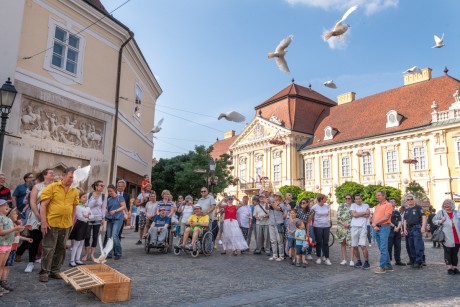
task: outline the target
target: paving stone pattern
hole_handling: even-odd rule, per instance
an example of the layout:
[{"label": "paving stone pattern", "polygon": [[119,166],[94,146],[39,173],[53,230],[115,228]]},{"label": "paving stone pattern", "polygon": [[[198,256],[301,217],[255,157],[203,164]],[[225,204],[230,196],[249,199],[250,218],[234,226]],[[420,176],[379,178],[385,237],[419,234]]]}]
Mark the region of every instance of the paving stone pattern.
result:
[{"label": "paving stone pattern", "polygon": [[[383,274],[374,274],[378,259],[378,249],[374,246],[370,247],[371,269],[367,271],[339,265],[340,259],[340,251],[337,242],[331,249],[332,266],[318,265],[311,260],[307,268],[300,268],[290,265],[289,261],[278,262],[268,261],[268,256],[249,253],[235,257],[229,253],[223,257],[218,250],[208,257],[201,255],[197,258],[193,258],[188,254],[182,254],[178,256],[152,251],[147,255],[142,246],[134,245],[138,234],[126,229],[125,234],[126,238],[122,239],[123,257],[117,261],[111,259],[106,263],[132,279],[131,301],[112,305],[135,306],[172,306],[176,305],[199,306],[373,306],[381,305],[434,306],[460,306],[460,276],[448,276],[443,260],[442,249],[433,249],[430,242],[426,242],[426,253],[428,266],[420,270],[415,270],[409,267],[395,267],[395,271]],[[27,262],[16,263],[12,269],[10,280],[18,289],[0,298],[0,306],[91,306],[104,305],[91,293],[77,293],[73,288],[62,281],[50,279],[49,283],[39,283],[38,278],[38,263],[31,274],[23,273]],[[402,261],[408,261],[403,242]],[[62,269],[68,269],[68,258]],[[27,251],[23,258],[27,260]]]}]

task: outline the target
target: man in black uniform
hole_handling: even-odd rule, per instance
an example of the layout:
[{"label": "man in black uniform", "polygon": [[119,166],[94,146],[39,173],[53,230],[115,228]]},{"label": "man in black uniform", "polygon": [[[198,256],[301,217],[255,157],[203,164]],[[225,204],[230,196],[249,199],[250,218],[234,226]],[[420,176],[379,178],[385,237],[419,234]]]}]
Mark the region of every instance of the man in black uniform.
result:
[{"label": "man in black uniform", "polygon": [[394,248],[394,255],[395,265],[404,266],[407,264],[401,262],[401,233],[402,219],[400,214],[398,210],[396,210],[396,203],[395,199],[390,199],[390,203],[392,204],[393,208],[393,212],[391,218],[391,224],[390,233],[388,241],[388,250],[391,262],[393,259],[392,255],[393,253],[393,246]]},{"label": "man in black uniform", "polygon": [[408,234],[410,253],[410,262],[413,263],[413,268],[419,269],[423,267],[424,257],[424,249],[423,234],[425,233],[426,225],[427,220],[422,208],[418,205],[415,204],[415,197],[411,194],[406,194],[406,201],[408,206],[406,209],[404,217],[404,230],[406,237]]}]

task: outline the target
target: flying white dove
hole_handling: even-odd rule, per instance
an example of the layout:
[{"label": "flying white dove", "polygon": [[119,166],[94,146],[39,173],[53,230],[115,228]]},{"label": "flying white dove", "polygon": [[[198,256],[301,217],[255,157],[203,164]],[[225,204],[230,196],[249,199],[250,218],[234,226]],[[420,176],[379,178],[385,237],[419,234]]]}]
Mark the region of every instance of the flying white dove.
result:
[{"label": "flying white dove", "polygon": [[343,37],[342,35],[347,31],[350,26],[351,25],[343,23],[350,14],[356,10],[358,6],[356,5],[347,10],[347,11],[343,16],[341,20],[338,21],[332,31],[326,32],[323,38],[326,41],[332,37],[332,36],[341,38]]},{"label": "flying white dove", "polygon": [[224,118],[229,121],[238,122],[242,122],[245,120],[245,116],[235,111],[230,111],[232,112],[222,113],[218,116],[218,120]]},{"label": "flying white dove", "polygon": [[79,186],[80,183],[85,181],[88,179],[91,167],[89,164],[88,166],[81,168],[76,169],[73,174],[73,181],[71,185],[71,188],[75,188]]},{"label": "flying white dove", "polygon": [[335,89],[337,88],[336,84],[332,81],[334,80],[330,80],[323,83],[323,85],[325,85],[327,87]]},{"label": "flying white dove", "polygon": [[105,247],[103,249],[103,244],[101,235],[99,232],[98,242],[100,247],[101,253],[100,257],[94,260],[97,264],[98,263],[102,264],[106,262],[106,258],[113,248],[113,239],[111,238],[108,239]]},{"label": "flying white dove", "polygon": [[441,38],[440,38],[436,35],[434,35],[434,38],[436,45],[431,48],[441,48],[445,45],[443,43],[444,33],[443,33]]},{"label": "flying white dove", "polygon": [[276,48],[274,53],[268,53],[268,59],[276,58],[276,62],[280,70],[286,73],[290,73],[288,66],[288,65],[284,57],[287,52],[287,50],[285,50],[293,40],[293,35],[289,35],[289,36],[282,40]]},{"label": "flying white dove", "polygon": [[164,119],[163,117],[161,120],[160,118],[160,120],[154,128],[152,128],[151,132],[154,134],[159,132],[161,129],[161,125]]},{"label": "flying white dove", "polygon": [[410,68],[403,72],[403,73],[414,74],[422,74],[422,73],[421,69],[416,66],[414,66]]}]

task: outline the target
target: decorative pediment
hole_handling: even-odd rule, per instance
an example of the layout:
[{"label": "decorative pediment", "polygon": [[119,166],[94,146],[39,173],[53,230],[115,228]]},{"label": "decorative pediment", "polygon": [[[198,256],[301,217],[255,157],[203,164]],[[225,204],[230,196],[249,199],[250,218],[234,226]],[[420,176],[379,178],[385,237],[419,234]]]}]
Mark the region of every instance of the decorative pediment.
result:
[{"label": "decorative pediment", "polygon": [[274,115],[273,115],[269,118],[269,122],[270,121],[274,123],[279,125],[284,126],[283,122],[279,118]]}]

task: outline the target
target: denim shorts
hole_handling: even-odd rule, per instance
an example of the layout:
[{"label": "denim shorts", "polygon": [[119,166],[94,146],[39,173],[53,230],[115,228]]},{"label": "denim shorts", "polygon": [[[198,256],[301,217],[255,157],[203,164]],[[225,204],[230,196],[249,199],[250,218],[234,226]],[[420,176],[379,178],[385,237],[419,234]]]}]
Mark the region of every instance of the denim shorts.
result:
[{"label": "denim shorts", "polygon": [[296,242],[295,238],[288,238],[290,237],[287,238],[288,242],[288,247],[291,248],[295,248],[296,244],[295,246],[295,240]]},{"label": "denim shorts", "polygon": [[296,255],[301,255],[305,254],[305,251],[303,249],[303,245],[295,245],[296,251]]},{"label": "denim shorts", "polygon": [[14,261],[16,253],[16,250],[11,250],[8,258],[6,262],[5,266],[13,266]]}]

